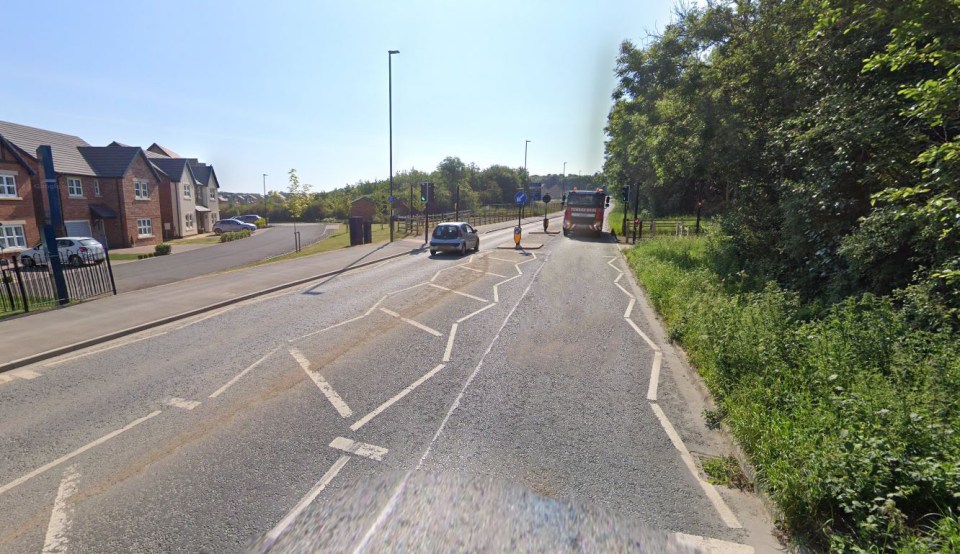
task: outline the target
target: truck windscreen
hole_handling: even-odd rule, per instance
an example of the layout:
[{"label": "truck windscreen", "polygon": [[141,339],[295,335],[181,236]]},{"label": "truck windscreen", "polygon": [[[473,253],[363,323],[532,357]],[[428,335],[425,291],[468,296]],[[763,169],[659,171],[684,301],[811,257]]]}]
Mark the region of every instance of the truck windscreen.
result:
[{"label": "truck windscreen", "polygon": [[571,206],[598,207],[602,207],[604,203],[605,195],[600,193],[594,194],[582,194],[572,193],[568,195],[567,204]]}]

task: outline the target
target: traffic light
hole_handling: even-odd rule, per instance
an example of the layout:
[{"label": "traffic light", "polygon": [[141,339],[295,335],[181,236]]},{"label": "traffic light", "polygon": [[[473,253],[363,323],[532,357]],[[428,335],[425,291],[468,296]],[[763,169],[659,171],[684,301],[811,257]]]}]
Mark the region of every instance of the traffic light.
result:
[{"label": "traffic light", "polygon": [[427,203],[429,202],[433,202],[434,198],[434,183],[430,182],[425,182],[420,185],[421,189],[420,196],[421,202]]},{"label": "traffic light", "polygon": [[630,185],[623,185],[621,189],[621,200],[625,203],[628,201],[630,192]]}]

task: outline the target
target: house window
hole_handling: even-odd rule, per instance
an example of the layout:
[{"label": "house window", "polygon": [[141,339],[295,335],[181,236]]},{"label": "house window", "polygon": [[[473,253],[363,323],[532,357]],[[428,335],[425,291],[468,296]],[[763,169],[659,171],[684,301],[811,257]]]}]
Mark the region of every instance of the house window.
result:
[{"label": "house window", "polygon": [[186,228],[191,229],[194,227],[194,215],[192,214],[186,214],[185,217],[186,224]]},{"label": "house window", "polygon": [[95,196],[97,197],[101,197],[102,195],[99,180],[95,180],[94,183],[94,188]]},{"label": "house window", "polygon": [[11,174],[2,174],[0,177],[0,197],[8,197],[17,198],[17,190],[15,176]]},{"label": "house window", "polygon": [[197,186],[196,189],[196,196],[198,200],[202,201],[204,197],[203,193],[203,189],[199,186]]},{"label": "house window", "polygon": [[138,219],[137,221],[138,237],[148,237],[153,235],[152,219]]},{"label": "house window", "polygon": [[23,225],[0,225],[0,246],[7,248],[19,247],[26,248],[25,231]]},{"label": "house window", "polygon": [[149,193],[149,187],[147,181],[135,181],[135,199],[140,200],[147,200],[150,198]]},{"label": "house window", "polygon": [[209,202],[212,203],[215,201],[215,197],[214,192],[213,190],[209,190]]},{"label": "house window", "polygon": [[81,179],[77,178],[68,178],[67,182],[68,184],[68,197],[83,197],[82,184]]},{"label": "house window", "polygon": [[192,194],[191,190],[191,186],[188,184],[184,184],[183,187],[183,197],[186,199],[190,199]]}]

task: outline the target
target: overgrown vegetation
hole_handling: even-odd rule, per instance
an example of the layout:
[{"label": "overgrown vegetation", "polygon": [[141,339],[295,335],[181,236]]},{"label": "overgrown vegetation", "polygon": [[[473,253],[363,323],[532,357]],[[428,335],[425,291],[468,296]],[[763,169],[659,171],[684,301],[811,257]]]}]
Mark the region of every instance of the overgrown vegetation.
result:
[{"label": "overgrown vegetation", "polygon": [[832,304],[868,292],[923,306],[912,323],[928,329],[960,325],[960,36],[960,4],[955,0],[713,0],[678,12],[675,21],[641,47],[624,41],[617,62],[618,84],[608,122],[604,174],[611,184],[639,184],[641,205],[655,216],[693,212],[700,200],[706,213],[720,214],[730,275],[744,270],[753,278],[776,281],[808,301]]},{"label": "overgrown vegetation", "polygon": [[172,252],[172,245],[167,243],[160,243],[155,246],[155,253],[157,256],[168,255]]},{"label": "overgrown vegetation", "polygon": [[221,243],[234,241],[246,238],[251,236],[252,232],[249,230],[241,230],[243,231],[229,232],[225,232],[220,235],[220,241]]},{"label": "overgrown vegetation", "polygon": [[640,244],[628,254],[628,261],[670,329],[670,335],[682,344],[717,400],[714,418],[723,417],[757,468],[759,482],[781,508],[784,528],[793,536],[817,549],[921,552],[956,551],[960,536],[956,513],[960,513],[960,342],[949,328],[921,329],[914,325],[911,314],[896,307],[893,300],[868,293],[828,306],[803,303],[799,295],[772,283],[764,283],[743,272],[728,272],[730,238],[662,238]]}]

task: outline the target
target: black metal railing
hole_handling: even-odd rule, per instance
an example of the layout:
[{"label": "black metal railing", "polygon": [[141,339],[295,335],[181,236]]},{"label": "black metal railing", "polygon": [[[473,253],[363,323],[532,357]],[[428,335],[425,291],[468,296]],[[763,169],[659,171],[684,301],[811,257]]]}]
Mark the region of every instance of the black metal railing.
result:
[{"label": "black metal railing", "polygon": [[70,303],[83,301],[109,294],[116,294],[111,268],[105,254],[95,255],[88,253],[82,253],[72,257],[62,265],[66,286],[67,298],[63,299],[58,298],[52,267],[48,264],[42,265],[34,264],[30,267],[25,267],[17,257],[0,261],[0,315],[23,313]]}]

